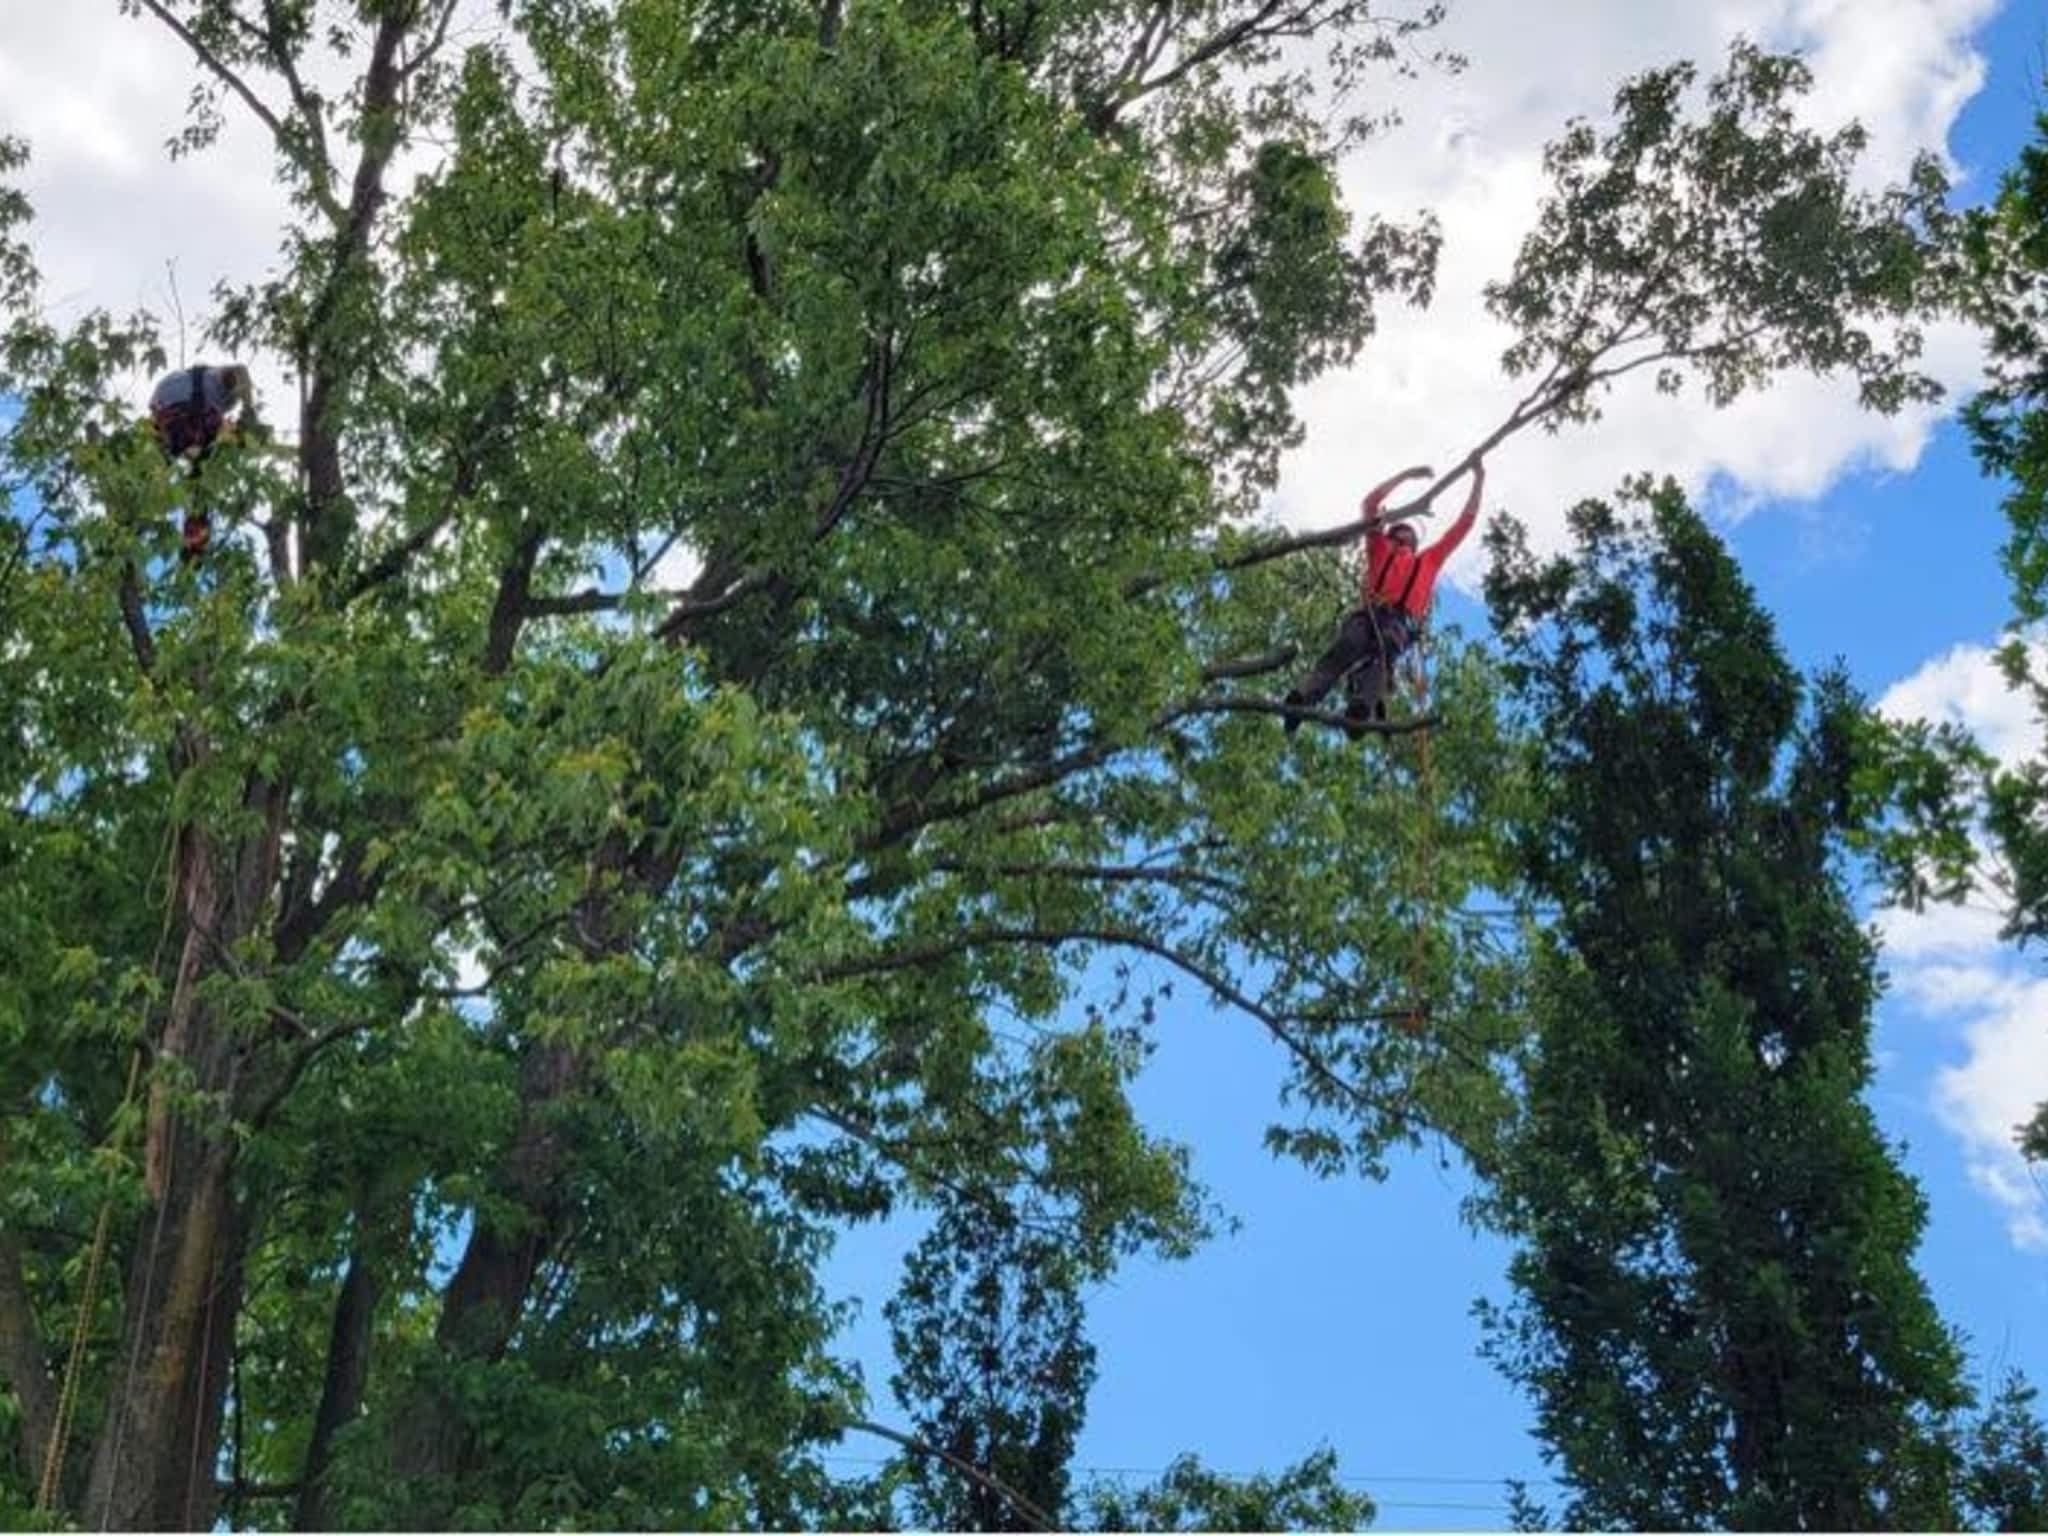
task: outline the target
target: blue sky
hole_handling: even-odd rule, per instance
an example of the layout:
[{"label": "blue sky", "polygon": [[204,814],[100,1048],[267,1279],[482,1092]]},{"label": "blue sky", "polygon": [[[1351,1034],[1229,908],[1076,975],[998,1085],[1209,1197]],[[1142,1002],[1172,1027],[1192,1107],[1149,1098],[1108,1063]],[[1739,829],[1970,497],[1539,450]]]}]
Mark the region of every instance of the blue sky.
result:
[{"label": "blue sky", "polygon": [[[1477,1355],[1473,1300],[1504,1295],[1505,1245],[1462,1224],[1458,1207],[1472,1185],[1453,1155],[1404,1157],[1384,1183],[1315,1180],[1260,1146],[1284,1065],[1256,1027],[1182,993],[1162,1010],[1159,1051],[1136,1092],[1151,1123],[1194,1147],[1196,1171],[1243,1224],[1182,1264],[1136,1264],[1094,1296],[1090,1316],[1101,1368],[1078,1458],[1083,1466],[1145,1476],[1186,1450],[1232,1472],[1278,1467],[1323,1442],[1338,1448],[1342,1470],[1379,1500],[1381,1528],[1483,1530],[1505,1521],[1502,1479],[1518,1475],[1551,1492],[1527,1405]],[[1841,659],[1874,699],[1955,648],[1995,644],[2007,599],[1995,552],[2002,535],[1998,486],[1980,476],[1959,429],[1938,425],[1911,470],[1854,470],[1815,500],[1762,499],[1725,531],[1796,662],[1811,670]],[[1973,1152],[1938,1108],[1937,1076],[1969,1055],[1957,1018],[1901,989],[1880,1006],[1875,1110],[1931,1204],[1921,1267],[1947,1320],[1968,1337],[1973,1377],[1982,1384],[2015,1367],[2048,1385],[2048,1254],[2015,1245],[2009,1213],[1972,1178]],[[2030,130],[2048,8],[2008,4],[1974,38],[1990,70],[1949,137],[1965,201],[1981,198]],[[850,1333],[880,1391],[888,1358],[877,1309],[891,1286],[898,1240],[873,1230],[849,1239],[833,1268],[841,1292],[872,1298],[865,1321]],[[1449,593],[1442,613],[1472,630],[1484,616],[1468,595]],[[1541,490],[1508,484],[1498,490],[1524,516]],[[1347,510],[1341,501],[1306,521],[1333,522]],[[1383,470],[1366,462],[1350,478],[1364,484]],[[2006,957],[1995,963],[2031,974],[2031,963]]]}]

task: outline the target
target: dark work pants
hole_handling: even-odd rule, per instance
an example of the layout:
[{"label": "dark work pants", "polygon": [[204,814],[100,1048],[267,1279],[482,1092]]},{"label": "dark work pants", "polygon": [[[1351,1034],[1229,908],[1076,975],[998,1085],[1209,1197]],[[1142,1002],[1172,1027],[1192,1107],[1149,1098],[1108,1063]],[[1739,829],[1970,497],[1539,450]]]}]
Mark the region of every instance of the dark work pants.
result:
[{"label": "dark work pants", "polygon": [[[1405,610],[1383,606],[1352,611],[1341,624],[1337,637],[1288,696],[1289,703],[1312,708],[1341,680],[1345,683],[1347,716],[1355,721],[1369,719],[1380,708],[1398,660],[1413,641],[1411,621]],[[1291,718],[1287,723],[1290,730],[1299,722]]]},{"label": "dark work pants", "polygon": [[[153,411],[152,426],[162,453],[174,463],[185,459],[192,465],[186,487],[187,500],[198,497],[200,477],[224,425],[223,413],[190,400]],[[200,560],[210,543],[211,518],[205,509],[193,506],[184,516],[181,532],[180,565]]]}]

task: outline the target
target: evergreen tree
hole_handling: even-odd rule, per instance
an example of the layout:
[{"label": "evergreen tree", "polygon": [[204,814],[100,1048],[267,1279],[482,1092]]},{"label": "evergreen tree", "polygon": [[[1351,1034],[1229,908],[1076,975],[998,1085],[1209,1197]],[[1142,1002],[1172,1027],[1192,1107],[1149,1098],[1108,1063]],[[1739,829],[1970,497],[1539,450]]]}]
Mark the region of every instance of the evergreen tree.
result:
[{"label": "evergreen tree", "polygon": [[1862,707],[1837,675],[1804,687],[1727,552],[1673,486],[1638,483],[1615,506],[1592,501],[1573,510],[1574,549],[1545,562],[1504,531],[1488,587],[1511,686],[1536,741],[1535,796],[1519,840],[1527,888],[1545,914],[1532,931],[1534,1036],[1524,1068],[1526,1104],[1498,1165],[1487,1211],[1517,1241],[1510,1306],[1486,1312],[1491,1356],[1534,1398],[1541,1433],[1571,1484],[1568,1523],[1589,1527],[1848,1529],[1954,1523],[1948,1417],[1966,1401],[1958,1351],[1912,1265],[1926,1209],[1865,1104],[1876,981],[1873,942],[1857,920],[1841,864],[1857,824]]}]

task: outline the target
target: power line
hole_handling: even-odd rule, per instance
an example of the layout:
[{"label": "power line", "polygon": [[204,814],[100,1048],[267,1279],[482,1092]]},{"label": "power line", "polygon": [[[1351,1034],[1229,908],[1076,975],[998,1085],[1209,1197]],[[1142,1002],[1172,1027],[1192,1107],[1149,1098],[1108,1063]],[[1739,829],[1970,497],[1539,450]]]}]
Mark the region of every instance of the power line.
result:
[{"label": "power line", "polygon": [[[1409,1484],[1454,1487],[1503,1487],[1517,1482],[1527,1486],[1564,1487],[1563,1480],[1544,1476],[1403,1474],[1360,1474],[1339,1475],[1335,1480],[1346,1485],[1362,1487],[1397,1484]],[[1169,1469],[1164,1467],[1098,1466],[1071,1467],[1075,1474],[1115,1478],[1163,1476]],[[886,1465],[892,1458],[833,1453],[819,1457],[827,1462],[872,1466]],[[1247,1476],[1204,1467],[1219,1476],[1240,1477]]]},{"label": "power line", "polygon": [[1500,1515],[1510,1513],[1509,1507],[1503,1504],[1488,1504],[1461,1502],[1426,1502],[1374,1499],[1376,1509],[1384,1510],[1393,1509],[1472,1512]]}]

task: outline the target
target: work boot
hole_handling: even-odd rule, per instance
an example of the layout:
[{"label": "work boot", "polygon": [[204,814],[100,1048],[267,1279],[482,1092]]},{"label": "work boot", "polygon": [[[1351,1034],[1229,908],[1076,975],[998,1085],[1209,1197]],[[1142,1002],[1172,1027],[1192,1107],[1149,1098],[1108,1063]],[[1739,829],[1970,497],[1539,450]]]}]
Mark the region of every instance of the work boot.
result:
[{"label": "work boot", "polygon": [[[1308,701],[1299,689],[1290,689],[1283,698],[1282,704],[1290,710],[1300,710],[1307,707]],[[1283,733],[1290,738],[1295,733],[1301,724],[1301,716],[1292,713],[1283,718]]]},{"label": "work boot", "polygon": [[1346,724],[1345,728],[1348,738],[1355,742],[1361,740],[1369,734],[1365,722],[1385,719],[1385,707],[1383,701],[1371,700],[1361,693],[1353,693],[1348,697],[1345,712]]}]

